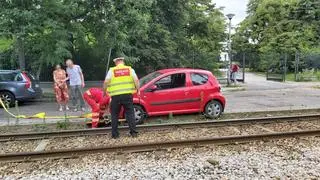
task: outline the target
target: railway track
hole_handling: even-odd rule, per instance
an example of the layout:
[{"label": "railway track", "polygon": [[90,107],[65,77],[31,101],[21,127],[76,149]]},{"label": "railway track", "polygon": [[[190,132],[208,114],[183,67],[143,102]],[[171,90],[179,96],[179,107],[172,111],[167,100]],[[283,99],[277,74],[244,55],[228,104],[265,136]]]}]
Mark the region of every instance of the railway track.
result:
[{"label": "railway track", "polygon": [[[231,126],[237,125],[254,124],[264,124],[269,123],[284,122],[288,121],[293,122],[303,120],[320,120],[320,114],[313,114],[309,115],[288,116],[266,117],[256,118],[236,119],[216,121],[206,121],[188,122],[167,124],[143,125],[137,126],[138,131],[149,131],[169,129],[180,128],[208,127]],[[26,133],[4,134],[0,135],[0,142],[26,140],[46,139],[50,138],[71,137],[83,136],[98,135],[103,135],[111,133],[111,128],[109,127],[107,128],[87,129],[59,131],[47,132]],[[124,126],[118,128],[122,131],[128,130],[128,127]]]},{"label": "railway track", "polygon": [[[212,144],[225,144],[246,142],[258,140],[263,140],[287,138],[306,136],[320,136],[320,128],[316,124],[312,130],[299,129],[296,131],[289,131],[277,132],[269,131],[268,133],[244,134],[234,136],[208,137],[204,138],[204,137],[181,140],[164,141],[160,141],[144,143],[134,143],[117,145],[103,146],[87,147],[64,149],[59,149],[43,151],[36,151],[0,154],[0,161],[31,161],[50,158],[50,159],[71,158],[76,158],[82,155],[93,153],[129,152],[140,152],[158,150],[170,148],[179,148],[187,146],[200,146]],[[259,123],[270,124],[275,123],[296,122],[300,120],[309,122],[315,120],[319,120],[320,115],[303,115],[299,116],[288,116],[278,117],[256,118],[221,121],[210,121],[173,124],[149,125],[139,126],[139,130],[158,130],[174,128],[199,128],[200,126],[211,127],[243,125],[247,125],[248,124],[253,127]],[[71,131],[62,131],[63,134],[57,135],[61,132],[57,132],[45,133],[38,133],[20,134],[14,138],[21,140],[26,139],[33,139],[63,137],[71,137],[79,135],[96,135],[105,134],[110,131],[109,127],[104,129],[94,129]],[[14,139],[7,136],[10,141]],[[126,131],[126,126],[121,129]]]}]

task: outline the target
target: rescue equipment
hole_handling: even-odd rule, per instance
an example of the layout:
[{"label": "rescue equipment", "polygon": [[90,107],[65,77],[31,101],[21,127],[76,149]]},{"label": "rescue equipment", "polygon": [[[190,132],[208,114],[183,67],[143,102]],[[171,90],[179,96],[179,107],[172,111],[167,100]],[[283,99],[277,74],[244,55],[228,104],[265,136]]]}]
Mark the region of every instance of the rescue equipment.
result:
[{"label": "rescue equipment", "polygon": [[3,102],[1,98],[0,99],[0,103],[3,108],[11,117],[21,119],[62,119],[66,118],[71,119],[88,118],[91,118],[92,116],[92,114],[90,113],[83,114],[79,116],[46,116],[46,114],[45,112],[41,112],[34,115],[29,116],[25,115],[16,115],[10,112],[6,106]]}]

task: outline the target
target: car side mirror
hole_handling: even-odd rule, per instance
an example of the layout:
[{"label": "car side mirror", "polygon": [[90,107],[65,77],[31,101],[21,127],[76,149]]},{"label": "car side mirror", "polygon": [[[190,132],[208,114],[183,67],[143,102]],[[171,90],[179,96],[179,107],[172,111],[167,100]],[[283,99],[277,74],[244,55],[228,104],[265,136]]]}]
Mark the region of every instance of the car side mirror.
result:
[{"label": "car side mirror", "polygon": [[151,85],[148,89],[148,92],[153,92],[157,90],[159,88],[155,85]]}]

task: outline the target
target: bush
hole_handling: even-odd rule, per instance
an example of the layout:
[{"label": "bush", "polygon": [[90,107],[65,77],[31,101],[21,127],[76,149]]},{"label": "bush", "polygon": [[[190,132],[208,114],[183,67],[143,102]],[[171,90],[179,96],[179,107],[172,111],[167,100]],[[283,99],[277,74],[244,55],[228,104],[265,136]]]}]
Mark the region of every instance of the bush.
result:
[{"label": "bush", "polygon": [[318,71],[314,69],[309,70],[305,69],[307,70],[303,70],[303,72],[300,72],[297,77],[297,81],[319,81],[320,79],[320,72],[318,72]]}]

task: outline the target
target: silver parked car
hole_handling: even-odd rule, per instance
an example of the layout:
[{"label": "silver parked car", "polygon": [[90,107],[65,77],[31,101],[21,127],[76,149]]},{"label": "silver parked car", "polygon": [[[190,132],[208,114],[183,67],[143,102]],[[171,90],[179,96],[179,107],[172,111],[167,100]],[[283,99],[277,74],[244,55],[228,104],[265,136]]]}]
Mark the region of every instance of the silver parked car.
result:
[{"label": "silver parked car", "polygon": [[9,105],[12,106],[14,105],[16,100],[19,101],[25,101],[37,98],[40,98],[42,94],[42,90],[40,87],[39,81],[38,81],[30,74],[26,72],[18,70],[0,70],[0,97],[4,102],[4,103]]}]

